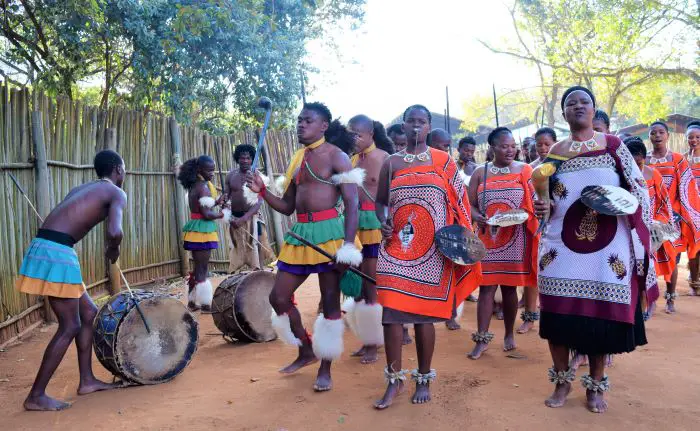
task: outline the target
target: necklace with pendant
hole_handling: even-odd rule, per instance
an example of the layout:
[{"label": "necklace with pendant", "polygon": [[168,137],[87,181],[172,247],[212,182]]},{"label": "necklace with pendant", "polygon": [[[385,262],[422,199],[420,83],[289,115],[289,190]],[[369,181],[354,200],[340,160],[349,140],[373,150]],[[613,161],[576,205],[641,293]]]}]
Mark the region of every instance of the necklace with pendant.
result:
[{"label": "necklace with pendant", "polygon": [[511,172],[509,167],[508,166],[500,168],[493,165],[488,169],[492,172],[492,173],[497,175],[500,174],[508,174]]},{"label": "necklace with pendant", "polygon": [[570,136],[571,141],[570,150],[571,152],[580,153],[585,147],[585,150],[590,151],[596,149],[598,145],[595,139],[595,131],[593,137],[588,140],[584,141],[576,141]]},{"label": "necklace with pendant", "polygon": [[401,152],[405,154],[403,160],[407,163],[412,163],[417,159],[422,162],[428,161],[429,157],[429,149],[425,149],[427,150],[419,154],[413,154],[409,153],[405,150],[401,150],[403,151]]}]

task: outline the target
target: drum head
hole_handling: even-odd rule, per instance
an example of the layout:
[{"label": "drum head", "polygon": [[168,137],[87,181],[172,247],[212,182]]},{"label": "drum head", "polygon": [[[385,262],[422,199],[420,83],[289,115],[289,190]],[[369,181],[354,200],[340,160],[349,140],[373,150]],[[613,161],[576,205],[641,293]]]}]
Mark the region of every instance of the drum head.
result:
[{"label": "drum head", "polygon": [[438,250],[447,258],[459,265],[468,265],[476,263],[483,259],[486,253],[486,248],[479,238],[472,232],[463,226],[455,224],[443,227],[435,233],[435,240]]},{"label": "drum head", "polygon": [[529,217],[529,215],[525,210],[521,209],[513,209],[507,211],[501,212],[494,215],[487,220],[487,224],[493,226],[506,227],[521,224],[527,221]]},{"label": "drum head", "polygon": [[581,194],[581,200],[583,204],[601,214],[616,216],[630,215],[635,213],[639,205],[638,200],[626,190],[619,187],[607,185],[592,185],[584,188]]},{"label": "drum head", "polygon": [[128,380],[143,384],[156,384],[170,380],[182,372],[189,363],[197,349],[198,335],[198,325],[193,316],[180,301],[170,296],[154,296],[138,303],[149,324],[150,332],[149,334],[140,315],[135,307],[130,310],[123,319],[118,332],[115,355],[121,371]]},{"label": "drum head", "polygon": [[271,318],[272,308],[269,302],[269,296],[274,285],[275,274],[268,271],[252,271],[233,275],[225,280],[217,287],[212,305],[213,312],[212,316],[216,326],[225,336],[243,342],[265,342],[275,340],[276,334],[272,326]]}]

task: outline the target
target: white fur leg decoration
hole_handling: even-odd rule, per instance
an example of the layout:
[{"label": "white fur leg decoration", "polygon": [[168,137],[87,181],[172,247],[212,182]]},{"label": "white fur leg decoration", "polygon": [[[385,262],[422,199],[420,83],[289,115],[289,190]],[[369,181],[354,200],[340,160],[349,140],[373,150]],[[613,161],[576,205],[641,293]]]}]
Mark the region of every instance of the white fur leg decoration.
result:
[{"label": "white fur leg decoration", "polygon": [[345,312],[344,317],[345,321],[352,333],[359,338],[357,326],[356,312],[357,304],[354,298],[348,298],[341,304],[341,311]]},{"label": "white fur leg decoration", "polygon": [[210,307],[212,302],[213,296],[213,288],[211,282],[207,279],[206,281],[202,282],[196,284],[194,289],[195,295],[195,304],[199,306],[205,305]]},{"label": "white fur leg decoration", "polygon": [[196,299],[196,288],[194,288],[191,290],[189,290],[189,286],[187,287],[188,291],[188,302],[195,303]]},{"label": "white fur leg decoration", "polygon": [[216,202],[216,200],[212,197],[208,196],[204,196],[199,199],[199,203],[201,207],[207,208],[211,208],[215,206]]},{"label": "white fur leg decoration", "polygon": [[358,336],[364,345],[374,345],[378,346],[384,344],[384,338],[382,322],[382,315],[383,307],[378,303],[372,304],[368,304],[364,302],[357,303],[355,311],[356,322],[358,331]]},{"label": "white fur leg decoration", "polygon": [[335,360],[340,358],[344,349],[343,341],[344,323],[342,319],[331,320],[326,318],[321,313],[317,318],[314,327],[312,348],[313,346],[313,351],[317,358],[325,360]]},{"label": "white fur leg decoration", "polygon": [[456,311],[456,315],[455,320],[460,320],[462,316],[464,308],[464,302],[463,302],[457,307]]},{"label": "white fur leg decoration", "polygon": [[288,314],[277,315],[273,309],[271,316],[272,325],[279,339],[283,341],[286,344],[299,347],[302,346],[302,341],[295,336],[292,331],[290,321]]},{"label": "white fur leg decoration", "polygon": [[231,222],[232,216],[231,210],[227,208],[225,208],[222,210],[223,216],[223,221],[227,224]]},{"label": "white fur leg decoration", "polygon": [[334,175],[331,177],[331,181],[335,184],[355,184],[359,186],[363,185],[365,179],[366,173],[364,169],[360,168],[354,168],[352,170]]},{"label": "white fur leg decoration", "polygon": [[336,252],[336,259],[335,259],[337,263],[346,264],[353,266],[359,266],[362,262],[363,258],[362,253],[354,244],[350,243],[344,243],[342,247]]}]

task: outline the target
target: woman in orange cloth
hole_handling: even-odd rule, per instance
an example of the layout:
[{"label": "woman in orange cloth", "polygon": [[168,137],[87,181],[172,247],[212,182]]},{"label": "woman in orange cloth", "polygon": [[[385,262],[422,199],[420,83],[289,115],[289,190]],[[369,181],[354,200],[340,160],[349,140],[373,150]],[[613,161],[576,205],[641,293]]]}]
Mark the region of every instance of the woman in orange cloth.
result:
[{"label": "woman in orange cloth", "polygon": [[[686,157],[693,173],[695,179],[700,191],[700,185],[698,185],[698,181],[700,181],[700,121],[695,121],[687,125],[686,138],[689,149]],[[696,280],[695,284],[691,284],[692,289],[690,291],[690,296],[697,296],[698,283],[700,268],[700,256],[696,255],[695,258],[689,260],[689,266],[691,281]]]},{"label": "woman in orange cloth", "polygon": [[[537,286],[537,264],[538,238],[535,234],[538,227],[533,205],[534,189],[531,182],[532,168],[527,164],[515,161],[516,145],[510,130],[504,127],[498,127],[489,134],[488,142],[494,153],[494,161],[487,166],[477,168],[470,181],[469,190],[469,197],[472,204],[472,216],[479,227],[477,231],[488,252],[482,263],[483,278],[480,289],[477,312],[478,332],[472,334],[472,340],[477,344],[468,356],[472,359],[478,359],[487,348],[494,334],[488,331],[496,289],[500,286],[503,299],[505,332],[504,351],[516,349],[513,331],[518,305],[516,286],[523,286],[527,289]],[[530,217],[524,223],[506,227],[487,226],[486,219],[498,213],[516,209],[524,209]],[[529,320],[537,320],[536,304],[529,304],[535,309],[526,311]],[[484,178],[487,191],[484,194]]]},{"label": "woman in orange cloth", "polygon": [[427,403],[431,398],[429,385],[437,375],[431,367],[435,338],[434,323],[447,321],[455,314],[456,308],[478,285],[481,273],[480,264],[460,266],[455,264],[437,251],[434,234],[443,227],[457,223],[471,230],[468,196],[456,165],[448,154],[428,147],[425,142],[431,125],[431,114],[423,105],[413,105],[404,112],[404,130],[408,137],[408,147],[385,160],[380,172],[375,214],[382,224],[382,234],[384,241],[380,247],[377,265],[377,286],[379,301],[383,307],[382,317],[387,365],[384,371],[387,387],[383,397],[373,405],[379,410],[390,406],[397,395],[402,392],[407,371],[402,369],[403,324],[414,324],[415,330],[418,367],[410,373],[417,386],[411,401],[415,404]]},{"label": "woman in orange cloth", "polygon": [[[652,216],[654,220],[664,224],[673,223],[673,212],[668,191],[664,184],[661,174],[656,170],[645,165],[647,150],[642,140],[637,137],[628,137],[624,142],[644,176],[650,194],[650,207],[653,211]],[[670,279],[676,267],[676,251],[671,241],[665,241],[656,253],[654,263],[657,275]],[[653,314],[656,307],[655,302],[660,296],[658,285],[654,285],[646,291],[646,295],[641,298],[647,302],[644,308],[644,320],[648,320]]]},{"label": "woman in orange cloth", "polygon": [[[689,260],[694,260],[700,248],[700,197],[692,171],[688,162],[683,155],[670,151],[668,144],[669,134],[668,127],[664,122],[657,121],[650,126],[649,135],[653,148],[652,154],[647,157],[647,164],[659,171],[668,190],[674,216],[680,226],[680,238],[673,244],[677,254],[676,263],[678,263],[680,253],[687,252]],[[675,313],[675,300],[677,296],[676,289],[678,272],[677,265],[667,283],[666,300],[666,313]],[[691,289],[696,293],[700,292],[700,283],[696,272],[690,283]]]}]

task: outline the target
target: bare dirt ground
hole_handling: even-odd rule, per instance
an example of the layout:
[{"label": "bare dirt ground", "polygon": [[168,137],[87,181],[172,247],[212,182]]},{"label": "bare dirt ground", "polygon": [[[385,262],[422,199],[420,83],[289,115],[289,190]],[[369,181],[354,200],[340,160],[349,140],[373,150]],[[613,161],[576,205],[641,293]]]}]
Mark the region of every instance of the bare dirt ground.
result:
[{"label": "bare dirt ground", "polygon": [[[71,348],[47,389],[50,395],[75,402],[67,412],[24,412],[21,403],[29,390],[45,346],[56,328],[49,326],[37,331],[33,337],[0,353],[0,409],[3,429],[137,430],[170,429],[291,430],[400,430],[423,429],[456,430],[603,429],[618,430],[699,429],[700,364],[700,298],[679,297],[676,316],[663,314],[663,300],[659,300],[661,311],[646,325],[649,344],[628,355],[618,356],[609,372],[612,386],[609,412],[601,416],[587,412],[584,406],[585,392],[577,381],[565,408],[549,409],[542,404],[553,388],[545,374],[551,363],[546,343],[534,332],[516,337],[523,359],[510,359],[502,351],[503,322],[493,320],[492,329],[497,335],[488,352],[477,362],[465,357],[472,345],[469,335],[475,328],[476,303],[467,303],[460,331],[447,331],[443,325],[437,325],[437,345],[433,364],[439,375],[433,387],[433,403],[419,406],[410,405],[411,386],[389,410],[378,412],[370,406],[383,392],[383,350],[380,362],[367,366],[348,356],[359,344],[348,331],[345,337],[346,356],[333,366],[334,390],[320,395],[311,391],[317,366],[310,366],[291,376],[282,376],[276,371],[295,357],[295,350],[277,341],[265,344],[233,345],[211,334],[217,332],[210,316],[200,316],[200,346],[191,364],[180,376],[166,384],[115,390],[77,397],[77,363],[75,349]],[[297,295],[305,322],[311,327],[318,301],[317,279],[311,278]],[[416,367],[415,345],[404,347],[404,368]],[[104,380],[112,377],[94,360],[95,373]],[[687,293],[686,273],[680,273],[679,293]]]}]

